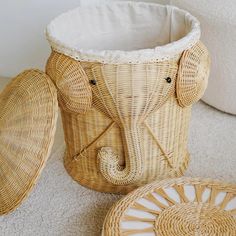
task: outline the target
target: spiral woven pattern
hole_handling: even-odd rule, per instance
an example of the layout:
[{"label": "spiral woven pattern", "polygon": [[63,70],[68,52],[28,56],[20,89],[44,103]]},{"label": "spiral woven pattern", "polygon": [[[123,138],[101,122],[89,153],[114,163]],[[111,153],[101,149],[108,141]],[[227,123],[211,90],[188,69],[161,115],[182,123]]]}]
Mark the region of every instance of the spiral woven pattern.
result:
[{"label": "spiral woven pattern", "polygon": [[35,183],[47,159],[51,149],[55,130],[58,111],[56,91],[54,86],[50,79],[43,73],[37,70],[28,70],[17,76],[5,89],[0,95],[0,184],[0,215],[7,213],[15,209],[27,195]]},{"label": "spiral woven pattern", "polygon": [[183,178],[165,180],[147,185],[131,193],[122,199],[112,207],[106,217],[103,228],[103,236],[128,236],[132,235],[175,236],[236,236],[236,186],[207,179],[203,179],[182,177]]},{"label": "spiral woven pattern", "polygon": [[194,45],[191,49],[184,51],[184,52],[181,58],[177,80],[176,89],[177,96],[179,104],[184,107],[189,106],[194,103],[198,101],[203,95],[207,87],[210,68],[210,59],[208,51],[204,44],[199,41],[198,43]]},{"label": "spiral woven pattern", "polygon": [[193,235],[235,235],[235,221],[232,216],[228,212],[216,207],[209,204],[188,203],[184,204],[175,205],[166,209],[160,214],[155,223],[155,230],[156,235],[174,236]]}]

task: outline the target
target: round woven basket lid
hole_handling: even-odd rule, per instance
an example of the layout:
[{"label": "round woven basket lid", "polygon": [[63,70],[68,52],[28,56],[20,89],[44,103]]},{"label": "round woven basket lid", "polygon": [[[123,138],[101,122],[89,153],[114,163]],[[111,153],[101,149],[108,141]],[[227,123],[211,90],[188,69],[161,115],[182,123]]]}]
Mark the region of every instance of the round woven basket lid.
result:
[{"label": "round woven basket lid", "polygon": [[41,171],[50,152],[52,146],[56,125],[57,115],[58,111],[56,90],[47,75],[37,70],[28,70],[17,76],[3,91],[0,95],[0,184],[0,215],[7,213],[15,209],[23,200],[34,185]]},{"label": "round woven basket lid", "polygon": [[236,186],[219,182],[203,179],[195,179],[183,177],[181,178],[171,179],[153,183],[140,188],[129,194],[112,207],[106,217],[103,228],[103,236],[127,236],[131,235],[140,236],[153,236],[157,235],[166,236],[215,236],[236,236]]}]

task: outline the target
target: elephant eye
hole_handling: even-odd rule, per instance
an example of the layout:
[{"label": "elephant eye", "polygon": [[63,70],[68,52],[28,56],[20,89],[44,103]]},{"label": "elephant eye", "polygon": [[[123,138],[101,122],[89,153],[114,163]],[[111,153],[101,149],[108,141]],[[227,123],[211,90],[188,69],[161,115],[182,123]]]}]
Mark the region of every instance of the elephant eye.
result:
[{"label": "elephant eye", "polygon": [[95,80],[90,80],[90,84],[95,85],[97,84],[97,81]]},{"label": "elephant eye", "polygon": [[168,77],[164,79],[168,82],[166,83],[171,83],[172,79],[169,77]]}]

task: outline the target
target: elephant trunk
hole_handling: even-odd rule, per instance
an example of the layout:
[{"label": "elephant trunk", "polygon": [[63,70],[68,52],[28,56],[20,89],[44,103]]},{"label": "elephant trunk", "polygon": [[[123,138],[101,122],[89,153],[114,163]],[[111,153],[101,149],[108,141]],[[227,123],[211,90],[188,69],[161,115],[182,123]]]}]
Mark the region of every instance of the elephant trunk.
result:
[{"label": "elephant trunk", "polygon": [[143,156],[143,152],[141,136],[142,130],[141,132],[140,125],[134,124],[130,125],[132,126],[126,127],[121,127],[121,131],[123,136],[124,143],[125,157],[125,166],[121,166],[119,163],[120,157],[114,152],[112,147],[102,147],[98,154],[98,158],[100,166],[100,170],[104,177],[110,182],[116,185],[121,185],[134,184],[139,181],[142,177],[143,171],[143,164],[142,160]]}]

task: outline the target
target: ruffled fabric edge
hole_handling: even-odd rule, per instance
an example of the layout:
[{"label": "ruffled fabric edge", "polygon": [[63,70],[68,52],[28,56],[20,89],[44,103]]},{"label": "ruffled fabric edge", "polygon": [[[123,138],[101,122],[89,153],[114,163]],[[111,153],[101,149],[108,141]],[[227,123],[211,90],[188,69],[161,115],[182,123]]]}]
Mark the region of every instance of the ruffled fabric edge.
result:
[{"label": "ruffled fabric edge", "polygon": [[[53,34],[52,26],[54,21],[59,17],[63,17],[64,14],[69,14],[79,8],[84,6],[81,6],[77,8],[66,12],[60,15],[50,22],[46,29],[46,37],[50,44],[53,50],[66,55],[78,61],[98,62],[108,64],[119,64],[128,63],[133,64],[148,63],[158,61],[163,61],[172,59],[181,54],[185,50],[190,48],[199,41],[201,34],[200,26],[200,22],[196,18],[186,11],[172,6],[165,6],[167,7],[181,12],[185,18],[185,20],[191,24],[191,31],[185,35],[185,36],[178,40],[168,44],[149,49],[144,49],[127,51],[117,50],[97,50],[91,49],[87,50],[76,48],[70,45],[63,43],[60,39],[56,38]],[[164,7],[161,5],[152,3],[136,2],[124,1],[126,2],[116,1],[109,3],[105,0],[103,4],[124,4],[143,5],[141,4],[157,7],[158,5]]]}]

